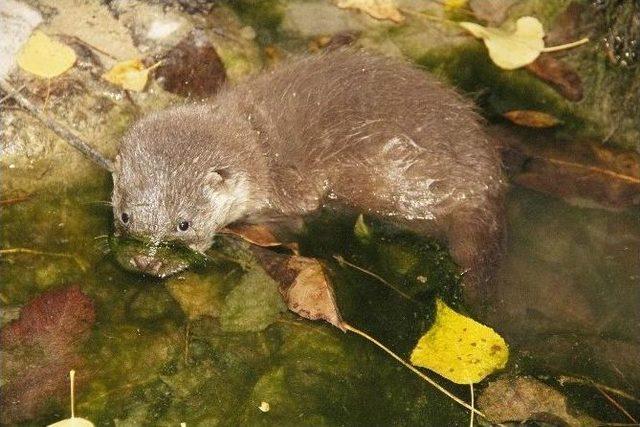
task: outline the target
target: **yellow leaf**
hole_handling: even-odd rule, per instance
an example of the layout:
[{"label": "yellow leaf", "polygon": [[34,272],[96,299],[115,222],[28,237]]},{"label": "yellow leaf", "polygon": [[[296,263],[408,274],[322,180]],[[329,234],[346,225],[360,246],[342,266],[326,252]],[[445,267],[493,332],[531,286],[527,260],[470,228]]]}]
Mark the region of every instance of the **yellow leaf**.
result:
[{"label": "yellow leaf", "polygon": [[496,28],[489,28],[470,22],[460,22],[459,25],[478,38],[482,38],[489,52],[489,55],[495,64],[504,69],[510,70],[518,68],[529,64],[535,60],[545,48],[543,38],[545,34],[543,27],[539,20],[533,17],[527,16],[518,19],[516,23],[516,27],[515,31],[511,32]]},{"label": "yellow leaf", "polygon": [[62,420],[49,425],[46,427],[94,427],[93,423],[83,418],[77,417],[74,417]]},{"label": "yellow leaf", "polygon": [[531,110],[515,110],[504,113],[503,116],[516,124],[522,126],[537,128],[546,128],[555,126],[561,123],[561,121],[555,117],[547,113]]},{"label": "yellow leaf", "polygon": [[397,23],[400,23],[404,21],[404,17],[399,10],[394,0],[336,0],[335,4],[340,8],[347,9],[355,9],[366,13],[376,19],[383,20],[387,19]]},{"label": "yellow leaf", "polygon": [[144,90],[148,79],[149,71],[160,65],[160,61],[149,68],[145,68],[141,60],[137,59],[133,59],[131,60],[123,61],[116,64],[106,73],[102,77],[106,80],[127,90],[140,91]]},{"label": "yellow leaf", "polygon": [[468,1],[469,0],[444,0],[444,6],[445,10],[453,10],[465,7],[467,5]]},{"label": "yellow leaf", "polygon": [[55,77],[63,73],[73,66],[76,60],[76,54],[70,47],[50,38],[45,34],[39,31],[35,31],[27,41],[21,50],[17,58],[17,62],[20,68],[39,77],[48,78]]},{"label": "yellow leaf", "polygon": [[503,338],[490,328],[479,323],[454,311],[439,299],[435,301],[437,307],[435,323],[419,340],[411,355],[411,363],[417,366],[428,368],[455,383],[464,384],[477,383],[496,370],[504,368],[508,359],[509,352],[508,347]]}]

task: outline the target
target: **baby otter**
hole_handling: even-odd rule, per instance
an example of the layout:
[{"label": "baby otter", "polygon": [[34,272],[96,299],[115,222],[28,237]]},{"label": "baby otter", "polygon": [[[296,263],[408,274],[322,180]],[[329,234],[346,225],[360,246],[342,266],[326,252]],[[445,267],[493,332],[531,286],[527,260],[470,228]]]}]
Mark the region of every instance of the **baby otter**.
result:
[{"label": "baby otter", "polygon": [[[502,199],[505,189],[498,149],[486,135],[470,103],[425,73],[405,63],[360,52],[342,50],[294,61],[234,86],[226,86],[208,103],[181,106],[150,115],[136,123],[125,136],[114,165],[113,203],[117,230],[158,243],[177,240],[197,251],[207,250],[218,230],[235,221],[266,221],[284,218],[299,218],[320,208],[326,201],[335,201],[366,214],[387,218],[418,233],[447,240],[455,261],[466,271],[464,283],[477,286],[489,278],[503,239]],[[141,271],[161,276],[167,274],[152,253],[132,260]]]}]

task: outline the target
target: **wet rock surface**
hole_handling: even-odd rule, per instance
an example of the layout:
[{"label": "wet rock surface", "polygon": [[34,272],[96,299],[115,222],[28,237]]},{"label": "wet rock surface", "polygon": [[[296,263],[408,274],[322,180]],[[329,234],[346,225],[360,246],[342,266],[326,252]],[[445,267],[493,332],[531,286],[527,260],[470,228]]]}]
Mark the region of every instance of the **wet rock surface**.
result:
[{"label": "wet rock surface", "polygon": [[[0,6],[21,8],[20,23],[0,26],[21,41],[40,20],[39,29],[71,47],[78,56],[74,68],[62,75],[45,81],[13,67],[8,76],[13,86],[110,158],[115,154],[120,136],[131,122],[147,112],[213,95],[222,84],[231,84],[294,55],[319,52],[348,45],[414,61],[475,100],[484,116],[499,129],[498,139],[505,143],[505,163],[516,186],[510,197],[510,244],[492,301],[483,307],[468,307],[507,339],[516,357],[509,372],[537,377],[533,380],[497,380],[488,385],[485,395],[524,394],[519,406],[493,407],[498,421],[522,421],[526,418],[575,424],[582,413],[611,422],[630,421],[605,399],[591,405],[598,393],[591,380],[636,396],[640,393],[638,291],[640,145],[637,2],[507,1],[471,2],[460,10],[445,10],[440,1],[398,0],[403,23],[375,19],[364,12],[337,8],[331,1],[266,0],[92,1],[30,0],[24,3],[7,1]],[[229,424],[291,423],[291,414],[306,413],[310,424],[378,423],[412,425],[468,425],[468,415],[403,373],[379,352],[326,327],[287,316],[265,278],[243,277],[244,256],[235,252],[199,271],[188,271],[164,282],[123,271],[101,243],[112,231],[110,207],[98,204],[109,199],[111,179],[9,98],[0,102],[0,134],[3,201],[18,200],[1,206],[3,249],[41,249],[35,253],[2,254],[3,285],[0,291],[4,324],[15,318],[21,306],[56,287],[79,281],[96,306],[96,324],[87,345],[87,379],[80,387],[81,410],[102,424],[180,423]],[[428,324],[429,305],[408,303],[372,279],[333,264],[337,303],[350,321],[357,321],[405,354]],[[456,20],[508,26],[525,13],[539,17],[547,31],[547,45],[558,45],[589,35],[591,42],[573,50],[545,54],[526,69],[502,71],[489,60],[484,46],[457,27]],[[380,249],[373,265],[418,302],[437,289],[401,273],[404,264],[424,267],[425,253],[405,253],[394,243]],[[148,66],[159,62],[143,92],[127,91],[101,78],[115,63],[138,57]],[[558,120],[559,125],[542,131],[518,128],[504,120],[504,113],[516,110],[544,111]],[[316,230],[308,239],[316,245],[314,255],[332,261],[334,253],[322,251],[330,233]],[[29,413],[34,420],[53,421],[67,407],[61,404]],[[615,395],[634,417],[640,416],[636,401]],[[455,294],[455,280],[446,279],[446,295]],[[3,62],[16,48],[2,44]],[[269,414],[256,410],[264,400],[272,406]],[[467,387],[454,390],[466,397]],[[539,394],[552,401],[545,407]],[[66,366],[55,374],[63,379]]]}]

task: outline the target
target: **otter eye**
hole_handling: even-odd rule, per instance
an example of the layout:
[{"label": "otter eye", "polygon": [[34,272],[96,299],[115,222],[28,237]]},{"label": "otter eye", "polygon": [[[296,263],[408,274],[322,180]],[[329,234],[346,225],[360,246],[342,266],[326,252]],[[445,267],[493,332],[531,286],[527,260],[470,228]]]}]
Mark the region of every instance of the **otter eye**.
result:
[{"label": "otter eye", "polygon": [[181,231],[186,231],[190,226],[190,222],[186,221],[183,221],[178,224],[178,229]]},{"label": "otter eye", "polygon": [[125,224],[127,224],[129,222],[130,218],[130,216],[126,213],[122,213],[121,216],[121,221]]}]

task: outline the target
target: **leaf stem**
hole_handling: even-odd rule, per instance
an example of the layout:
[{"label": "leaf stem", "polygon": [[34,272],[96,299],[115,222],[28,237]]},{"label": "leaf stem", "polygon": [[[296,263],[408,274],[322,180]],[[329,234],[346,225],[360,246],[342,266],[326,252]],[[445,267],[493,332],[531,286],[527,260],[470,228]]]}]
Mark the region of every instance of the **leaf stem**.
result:
[{"label": "leaf stem", "polygon": [[346,260],[342,256],[338,255],[333,255],[333,257],[339,264],[343,264],[372,277],[376,279],[388,287],[393,290],[406,299],[413,302],[418,303],[416,300],[409,295],[405,293],[396,286],[387,281],[380,276],[372,272],[354,264]]},{"label": "leaf stem", "polygon": [[346,330],[357,334],[374,344],[392,357],[408,369],[414,373],[460,405],[474,413],[486,419],[488,418],[481,412],[459,398],[429,377],[405,361],[399,356],[383,344],[363,331],[344,322],[343,325]]},{"label": "leaf stem", "polygon": [[541,51],[546,53],[550,52],[554,52],[562,50],[568,49],[582,45],[588,42],[590,38],[586,37],[579,40],[572,42],[560,45],[548,47],[543,48]]}]

